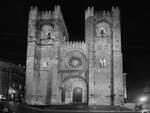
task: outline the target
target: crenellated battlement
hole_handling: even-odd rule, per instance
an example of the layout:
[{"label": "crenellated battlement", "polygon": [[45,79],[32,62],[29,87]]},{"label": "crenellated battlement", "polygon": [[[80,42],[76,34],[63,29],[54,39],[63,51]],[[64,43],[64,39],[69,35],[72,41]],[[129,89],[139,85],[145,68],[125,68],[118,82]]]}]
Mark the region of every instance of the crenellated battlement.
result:
[{"label": "crenellated battlement", "polygon": [[99,21],[105,20],[106,21],[110,22],[111,24],[112,20],[112,16],[111,12],[107,11],[103,10],[105,11],[96,11],[95,14],[95,19]]},{"label": "crenellated battlement", "polygon": [[29,18],[31,18],[37,20],[42,20],[57,19],[62,19],[61,11],[60,10],[60,6],[55,6],[53,11],[39,11],[37,7],[31,7],[30,10]]},{"label": "crenellated battlement", "polygon": [[[57,34],[56,38],[59,38],[59,40],[68,40],[68,32],[62,15],[59,4],[58,6],[55,6],[53,11],[41,11],[37,9],[39,8],[35,7],[31,7],[30,9],[29,16],[28,35],[28,40],[29,42],[30,38],[34,38],[35,40],[39,38],[41,39],[47,37],[48,33],[49,33],[50,37]],[[49,26],[44,26],[44,25],[48,25]],[[44,30],[45,30],[45,32],[41,31]],[[41,29],[42,28],[44,29]]]},{"label": "crenellated battlement", "polygon": [[87,48],[88,45],[84,42],[86,41],[67,41],[65,42],[60,44],[60,48],[62,56],[65,56],[63,55],[70,51],[74,50],[79,51],[83,53],[87,56],[88,54],[88,48],[87,50],[88,46]]},{"label": "crenellated battlement", "polygon": [[61,42],[61,45],[70,45],[74,44],[79,45],[85,44],[85,41],[64,41],[66,42]]},{"label": "crenellated battlement", "polygon": [[89,16],[90,17],[94,16],[94,7],[88,7],[86,11],[85,9],[85,18],[86,20]]},{"label": "crenellated battlement", "polygon": [[41,15],[38,15],[38,19],[47,20],[51,19],[53,16],[52,11],[43,11],[39,14]]},{"label": "crenellated battlement", "polygon": [[110,22],[111,23],[112,22],[114,18],[118,18],[119,20],[120,12],[120,11],[118,7],[112,7],[111,11],[105,11],[107,10],[100,11],[96,11],[95,12],[94,7],[88,7],[86,11],[85,9],[85,19],[87,19],[89,17],[93,17],[97,20],[100,21],[104,20]]},{"label": "crenellated battlement", "polygon": [[113,17],[119,17],[120,16],[120,12],[119,7],[112,7],[112,8],[111,12]]}]

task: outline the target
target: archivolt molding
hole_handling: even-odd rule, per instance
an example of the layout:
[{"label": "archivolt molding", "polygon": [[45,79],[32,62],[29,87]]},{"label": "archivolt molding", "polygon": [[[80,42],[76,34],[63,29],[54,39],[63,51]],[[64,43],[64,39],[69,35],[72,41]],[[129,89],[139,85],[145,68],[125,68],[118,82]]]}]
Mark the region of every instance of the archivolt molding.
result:
[{"label": "archivolt molding", "polygon": [[77,77],[69,76],[71,77],[66,77],[65,79],[61,81],[62,86],[65,88],[70,86],[74,84],[79,85],[76,83],[80,82],[78,83],[82,83],[82,85],[80,85],[86,87],[87,83],[87,82],[83,77],[77,76],[79,77],[75,76]]}]

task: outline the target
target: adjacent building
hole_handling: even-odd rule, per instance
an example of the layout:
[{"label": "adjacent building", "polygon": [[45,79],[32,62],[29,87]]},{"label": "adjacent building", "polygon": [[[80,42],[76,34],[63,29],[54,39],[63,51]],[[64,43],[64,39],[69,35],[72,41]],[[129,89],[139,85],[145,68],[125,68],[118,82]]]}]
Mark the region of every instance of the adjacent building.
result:
[{"label": "adjacent building", "polygon": [[8,101],[18,101],[16,102],[21,101],[19,102],[24,101],[24,94],[25,90],[24,92],[25,82],[25,67],[17,66],[19,65],[14,64],[2,59],[0,59],[0,99],[4,99]]}]

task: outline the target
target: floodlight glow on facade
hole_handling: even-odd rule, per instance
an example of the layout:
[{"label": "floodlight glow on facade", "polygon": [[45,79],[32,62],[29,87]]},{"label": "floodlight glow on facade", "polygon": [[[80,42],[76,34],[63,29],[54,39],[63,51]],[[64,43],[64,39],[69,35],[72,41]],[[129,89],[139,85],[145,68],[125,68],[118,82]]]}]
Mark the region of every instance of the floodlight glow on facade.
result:
[{"label": "floodlight glow on facade", "polygon": [[148,98],[147,96],[143,96],[139,98],[139,101],[141,102],[145,102],[149,99]]}]

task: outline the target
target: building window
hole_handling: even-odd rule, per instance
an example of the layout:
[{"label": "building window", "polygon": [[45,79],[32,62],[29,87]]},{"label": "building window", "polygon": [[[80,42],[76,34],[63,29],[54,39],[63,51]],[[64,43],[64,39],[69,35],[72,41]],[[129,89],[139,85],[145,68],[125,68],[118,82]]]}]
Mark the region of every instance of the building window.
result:
[{"label": "building window", "polygon": [[62,89],[61,97],[61,101],[64,102],[65,102],[65,91],[66,90]]},{"label": "building window", "polygon": [[101,37],[104,37],[105,36],[105,32],[104,29],[101,29],[100,34]]},{"label": "building window", "polygon": [[51,34],[50,31],[47,35],[47,39],[51,39]]},{"label": "building window", "polygon": [[22,85],[20,83],[19,85],[19,89],[21,90],[22,89]]},{"label": "building window", "polygon": [[15,88],[15,82],[13,82],[12,85],[13,88]]}]

